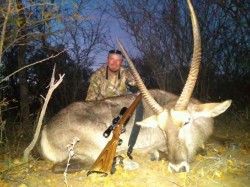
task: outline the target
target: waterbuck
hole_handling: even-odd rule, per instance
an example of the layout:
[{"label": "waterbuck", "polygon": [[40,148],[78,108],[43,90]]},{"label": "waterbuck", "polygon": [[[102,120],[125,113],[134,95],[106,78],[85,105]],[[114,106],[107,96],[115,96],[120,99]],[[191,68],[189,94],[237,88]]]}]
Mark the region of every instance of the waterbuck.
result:
[{"label": "waterbuck", "polygon": [[[196,16],[190,1],[191,0],[187,0],[191,15],[194,42],[193,55],[190,71],[185,85],[180,97],[165,91],[159,90],[147,90],[145,86],[122,44],[118,41],[121,49],[128,62],[140,90],[143,95],[142,103],[143,107],[143,120],[136,124],[151,128],[142,128],[134,148],[146,152],[152,152],[155,150],[162,150],[166,152],[168,156],[169,164],[168,168],[170,172],[181,172],[190,170],[189,163],[194,156],[197,150],[209,137],[213,131],[213,117],[222,113],[231,105],[231,99],[220,103],[210,103],[202,104],[197,100],[191,98],[197,77],[198,72],[201,59],[201,41],[199,28]],[[74,158],[79,160],[89,166],[93,163],[109,140],[103,137],[103,133],[111,123],[112,119],[118,115],[121,108],[125,106],[129,106],[135,98],[135,95],[131,94],[130,95],[120,96],[92,102],[75,102],[63,109],[47,124],[43,128],[39,145],[40,149],[40,154],[46,158],[56,163],[66,160],[68,156],[67,146],[75,136],[81,140],[75,145],[74,153],[75,152]],[[120,150],[126,150],[129,137],[135,117],[133,115],[128,123],[126,132],[122,134],[123,144],[117,148]]]}]

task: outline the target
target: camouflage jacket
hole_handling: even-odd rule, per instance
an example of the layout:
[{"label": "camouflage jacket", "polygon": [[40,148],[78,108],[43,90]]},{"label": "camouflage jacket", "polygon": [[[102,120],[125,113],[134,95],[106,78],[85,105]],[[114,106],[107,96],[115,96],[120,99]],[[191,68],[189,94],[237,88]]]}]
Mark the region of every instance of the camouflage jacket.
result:
[{"label": "camouflage jacket", "polygon": [[120,68],[120,72],[117,73],[117,75],[108,75],[107,72],[107,66],[104,66],[99,69],[93,74],[92,75],[90,79],[90,86],[89,86],[87,95],[86,99],[87,101],[100,100],[109,97],[123,95],[129,92],[128,86],[135,86],[136,82],[135,84],[134,78],[129,69],[129,68],[122,67]]}]

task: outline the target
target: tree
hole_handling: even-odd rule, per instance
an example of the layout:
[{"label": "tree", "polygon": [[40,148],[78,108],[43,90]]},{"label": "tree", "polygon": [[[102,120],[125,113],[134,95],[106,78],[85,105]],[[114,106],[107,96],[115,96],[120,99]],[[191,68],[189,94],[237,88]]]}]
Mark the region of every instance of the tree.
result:
[{"label": "tree", "polygon": [[[93,64],[96,55],[105,42],[105,32],[104,27],[105,23],[102,18],[103,13],[94,17],[96,11],[91,8],[87,9],[90,5],[90,1],[77,1],[78,4],[71,2],[57,2],[57,4],[53,1],[20,1],[6,1],[1,10],[3,23],[1,32],[6,34],[4,38],[2,34],[2,40],[0,47],[2,52],[1,57],[4,67],[3,74],[7,76],[18,69],[29,65],[37,61],[43,61],[43,59],[48,59],[50,55],[54,56],[67,48],[67,52],[61,57],[56,57],[56,59],[51,59],[42,65],[26,68],[18,73],[18,77],[15,75],[9,78],[6,82],[12,90],[12,96],[8,91],[3,94],[19,99],[22,111],[22,117],[26,124],[30,114],[29,108],[32,104],[40,95],[38,91],[43,93],[49,81],[49,75],[46,74],[52,69],[54,63],[59,63],[58,71],[62,70],[66,74],[64,83],[60,87],[59,91],[56,93],[58,97],[53,98],[58,106],[58,109],[76,100],[83,100],[88,86],[88,79],[92,70],[90,66]],[[16,89],[20,85],[20,90]],[[20,97],[16,94],[20,92]],[[3,80],[0,81],[3,85]]]},{"label": "tree", "polygon": [[[168,90],[176,93],[180,93],[188,73],[192,50],[193,43],[192,38],[189,11],[185,1],[163,0],[153,1],[149,0],[137,1],[128,0],[122,2],[113,0],[113,8],[117,11],[112,11],[114,17],[119,18],[121,27],[133,37],[132,41],[135,47],[141,52],[136,59],[141,58],[140,63],[145,72],[153,72],[142,75],[156,84],[150,87],[156,87]],[[194,94],[203,100],[217,99],[222,98],[241,98],[246,92],[245,85],[249,85],[249,66],[247,60],[248,42],[247,32],[249,16],[247,13],[247,2],[243,0],[211,1],[198,1],[192,0],[198,18],[202,36],[202,60],[201,69]]]},{"label": "tree", "polygon": [[121,3],[117,1],[114,1],[115,7],[118,13],[118,17],[122,19],[121,26],[134,37],[136,47],[138,48],[145,63],[152,71],[151,75],[157,84],[154,86],[163,89],[172,89],[171,83],[177,74],[173,73],[173,69],[177,70],[180,81],[184,84],[183,72],[184,68],[186,74],[188,69],[189,55],[192,52],[190,48],[184,48],[192,42],[189,36],[191,35],[191,30],[182,28],[190,27],[190,22],[189,18],[185,13],[187,10],[180,9],[182,3],[175,1],[167,0],[169,1],[144,1],[136,2],[128,0]]},{"label": "tree", "polygon": [[[27,42],[27,34],[28,34],[26,25],[27,23],[26,19],[25,12],[24,13],[25,8],[23,5],[22,0],[17,0],[18,18],[20,22],[18,26],[19,33],[18,36],[20,39],[18,43],[18,55],[17,53],[18,67],[19,69],[24,67],[26,63],[25,62],[25,57]],[[17,74],[19,75],[20,97],[20,103],[21,115],[20,113],[21,118],[21,122],[24,124],[30,124],[29,115],[30,114],[29,109],[29,100],[28,85],[26,79],[26,71],[21,71]]]},{"label": "tree", "polygon": [[8,65],[9,61],[13,63],[12,65],[13,67],[15,61],[18,64],[17,67],[24,70],[18,72],[18,77],[16,80],[16,86],[19,85],[20,97],[18,97],[20,102],[20,121],[24,124],[30,124],[29,115],[30,115],[29,108],[29,95],[27,77],[27,73],[25,68],[28,64],[27,63],[28,52],[30,47],[32,46],[32,41],[34,47],[34,39],[38,39],[39,37],[35,31],[35,28],[39,26],[40,22],[37,20],[32,19],[32,8],[36,6],[44,6],[49,3],[45,2],[41,4],[34,4],[34,2],[26,3],[28,2],[23,3],[22,0],[14,1],[5,1],[2,8],[2,14],[4,21],[2,29],[3,34],[0,42],[4,44],[4,48],[1,48],[1,60],[4,54],[6,56],[4,64]]},{"label": "tree", "polygon": [[[70,79],[68,79],[68,85],[63,84],[64,89],[60,89],[62,92],[60,97],[62,101],[67,101],[66,103],[68,104],[75,100],[84,100],[88,86],[88,80],[90,76],[91,71],[91,67],[96,60],[96,58],[100,52],[107,42],[106,39],[107,32],[105,28],[106,22],[103,17],[104,17],[105,6],[102,10],[98,7],[88,10],[86,7],[89,2],[85,0],[81,0],[74,3],[71,9],[65,10],[64,14],[71,18],[74,18],[74,21],[67,19],[63,20],[61,25],[65,28],[63,33],[58,36],[59,41],[64,44],[65,47],[70,49],[68,53],[73,63],[70,72]],[[70,85],[72,92],[68,92],[69,88]],[[65,83],[67,82],[67,78],[66,76]],[[71,97],[68,97],[70,93]]]}]

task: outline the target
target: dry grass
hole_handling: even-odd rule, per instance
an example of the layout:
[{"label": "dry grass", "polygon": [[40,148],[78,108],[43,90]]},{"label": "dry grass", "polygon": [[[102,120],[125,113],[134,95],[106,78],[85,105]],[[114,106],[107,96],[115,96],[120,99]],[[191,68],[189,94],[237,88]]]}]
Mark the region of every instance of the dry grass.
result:
[{"label": "dry grass", "polygon": [[[101,177],[97,174],[91,174],[88,178],[86,175],[87,171],[82,171],[67,175],[68,185],[73,187],[82,186],[89,186],[94,187],[101,186],[106,187],[133,186],[140,187],[155,186],[159,187],[164,186],[188,186],[192,187],[209,186],[240,186],[244,187],[250,185],[250,148],[249,131],[250,126],[248,120],[238,123],[238,121],[225,121],[221,118],[216,123],[215,133],[217,136],[234,139],[237,144],[231,144],[234,146],[228,147],[222,146],[212,143],[207,143],[207,153],[205,156],[197,155],[195,159],[191,164],[191,171],[187,173],[171,174],[167,169],[167,161],[153,162],[149,161],[149,155],[145,155],[140,153],[134,152],[133,156],[135,162],[139,162],[140,168],[132,171],[126,171],[118,165],[115,174],[106,177]],[[1,156],[0,165],[1,175],[0,186],[65,186],[63,174],[53,174],[50,170],[52,163],[48,161],[32,161],[25,164],[16,159],[11,162],[5,160]]]}]

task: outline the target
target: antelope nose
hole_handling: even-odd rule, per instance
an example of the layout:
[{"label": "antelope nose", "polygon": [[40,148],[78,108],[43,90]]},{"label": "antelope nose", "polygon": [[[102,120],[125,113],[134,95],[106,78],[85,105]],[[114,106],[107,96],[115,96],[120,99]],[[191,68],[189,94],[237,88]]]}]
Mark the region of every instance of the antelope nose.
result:
[{"label": "antelope nose", "polygon": [[187,172],[186,167],[185,166],[181,166],[183,167],[179,168],[179,172]]},{"label": "antelope nose", "polygon": [[178,169],[171,166],[169,166],[168,169],[171,173],[176,173],[187,172],[187,170],[185,166],[183,166],[180,168],[178,168]]},{"label": "antelope nose", "polygon": [[178,173],[185,172],[189,172],[190,168],[188,163],[186,162],[182,162],[179,164],[175,164],[169,163],[168,168],[168,170],[172,173]]}]

